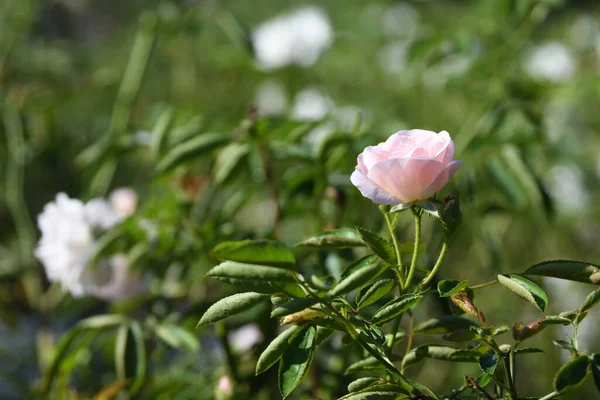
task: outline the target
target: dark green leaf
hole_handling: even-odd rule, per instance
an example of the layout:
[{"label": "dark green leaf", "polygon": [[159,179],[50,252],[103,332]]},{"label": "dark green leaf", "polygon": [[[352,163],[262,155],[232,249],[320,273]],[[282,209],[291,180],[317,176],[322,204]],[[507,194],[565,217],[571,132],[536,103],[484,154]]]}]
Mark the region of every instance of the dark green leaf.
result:
[{"label": "dark green leaf", "polygon": [[477,362],[481,355],[478,351],[469,349],[464,349],[438,344],[422,345],[414,349],[405,356],[403,360],[403,368],[417,363],[426,358],[430,358],[438,360],[458,362]]},{"label": "dark green leaf", "polygon": [[158,118],[153,128],[152,137],[150,145],[151,152],[156,160],[162,153],[165,146],[167,134],[171,125],[173,118],[173,110],[169,108],[164,110]]},{"label": "dark green leaf", "polygon": [[591,369],[593,378],[597,389],[600,391],[600,355],[598,354],[593,354],[591,357]]},{"label": "dark green leaf", "polygon": [[600,302],[600,289],[599,289],[590,293],[586,298],[581,306],[580,305],[579,311],[580,313],[584,313],[588,311]]},{"label": "dark green leaf", "polygon": [[410,396],[401,394],[397,392],[389,392],[384,390],[372,389],[369,388],[363,391],[355,393],[352,393],[342,397],[337,400],[393,400],[407,398]]},{"label": "dark green leaf", "polygon": [[305,298],[297,299],[293,299],[289,301],[279,305],[275,308],[273,310],[271,314],[271,318],[277,318],[281,317],[301,311],[314,305],[318,302],[314,297],[307,297]]},{"label": "dark green leaf", "polygon": [[157,169],[158,173],[164,173],[178,166],[191,159],[195,159],[205,153],[210,151],[219,146],[227,142],[229,139],[228,135],[220,133],[205,133],[207,134],[202,134],[176,146],[165,155],[158,164]]},{"label": "dark green leaf", "polygon": [[295,246],[310,247],[337,248],[343,248],[364,247],[365,245],[360,236],[355,229],[343,228],[341,229],[326,232],[317,236],[312,237],[297,244]]},{"label": "dark green leaf", "polygon": [[545,292],[534,282],[517,274],[507,274],[503,275],[498,275],[498,282],[520,297],[533,304],[542,311],[545,311],[548,303],[548,298]]},{"label": "dark green leaf", "polygon": [[562,348],[571,352],[576,352],[576,350],[572,340],[567,340],[569,341],[563,340],[553,340],[553,344],[554,344],[558,347]]},{"label": "dark green leaf", "polygon": [[581,355],[574,358],[560,368],[554,378],[554,387],[556,391],[563,392],[579,386],[585,379],[588,373],[588,367],[590,364],[590,358],[586,355]]},{"label": "dark green leaf", "polygon": [[214,257],[224,260],[240,262],[245,263],[288,268],[293,268],[296,262],[293,252],[286,246],[279,242],[267,240],[246,240],[242,241],[234,241],[222,242],[213,249],[211,253]]},{"label": "dark green leaf", "polygon": [[345,268],[342,272],[340,277],[340,281],[345,280],[348,276],[362,268],[378,263],[380,261],[376,255],[371,254],[353,262]]},{"label": "dark green leaf", "polygon": [[384,323],[393,319],[400,314],[406,311],[415,305],[421,300],[422,296],[421,294],[405,294],[389,302],[378,310],[374,315],[372,319],[372,322],[379,325]]},{"label": "dark green leaf", "polygon": [[493,354],[486,354],[482,355],[479,359],[479,365],[482,371],[490,375],[493,375],[497,366],[499,362],[500,358],[497,354],[491,353]]},{"label": "dark green leaf", "polygon": [[428,320],[418,324],[414,328],[414,333],[429,334],[443,334],[463,330],[469,330],[470,327],[476,325],[475,323],[468,319],[463,317],[450,315],[446,315]]},{"label": "dark green leaf", "polygon": [[244,293],[238,293],[222,299],[213,304],[203,315],[197,325],[196,328],[219,321],[233,315],[244,311],[256,305],[269,297],[267,295],[251,292],[246,292]]},{"label": "dark green leaf", "polygon": [[316,345],[316,327],[309,325],[305,325],[298,329],[290,339],[289,344],[285,349],[280,361],[279,372],[278,376],[279,388],[284,399],[299,385],[308,373],[314,354],[314,349]]},{"label": "dark green leaf", "polygon": [[288,342],[297,329],[297,326],[293,326],[278,335],[267,347],[260,356],[256,366],[256,376],[266,371],[280,359],[284,351],[288,347]]},{"label": "dark green leaf", "polygon": [[374,357],[368,357],[354,363],[347,367],[344,373],[346,375],[363,372],[381,371],[385,370],[384,366]]},{"label": "dark green leaf", "polygon": [[359,308],[365,307],[369,305],[374,303],[389,293],[393,288],[396,282],[392,279],[383,279],[376,282],[370,287],[366,291],[360,298],[361,299],[357,301]]},{"label": "dark green leaf", "polygon": [[[143,385],[146,374],[146,352],[143,332],[140,324],[136,321],[131,321],[130,330],[132,341],[132,346],[135,350],[134,367],[135,371],[133,380],[130,389],[130,393],[136,393]],[[129,350],[128,351],[128,358],[129,356]],[[128,343],[128,349],[130,347]]]},{"label": "dark green leaf", "polygon": [[587,283],[591,283],[596,285],[600,285],[600,266],[593,264],[584,262],[563,260],[554,260],[540,263],[528,268],[522,275],[534,275],[558,278],[573,281]]},{"label": "dark green leaf", "polygon": [[249,145],[244,143],[232,143],[228,145],[218,154],[213,171],[214,181],[215,184],[220,185],[226,181],[239,163],[249,152]]},{"label": "dark green leaf", "polygon": [[356,392],[357,392],[365,389],[381,381],[381,379],[380,378],[372,377],[364,377],[356,380],[350,383],[347,388],[349,393]]},{"label": "dark green leaf", "polygon": [[570,319],[559,316],[551,315],[550,316],[546,316],[538,322],[542,325],[570,325],[572,321]]},{"label": "dark green leaf", "polygon": [[156,335],[166,343],[172,347],[185,350],[192,352],[198,351],[200,346],[198,339],[185,329],[173,324],[161,324],[154,327]]},{"label": "dark green leaf", "polygon": [[460,282],[455,280],[443,280],[438,283],[438,292],[441,297],[449,297],[464,290],[469,284],[468,279]]},{"label": "dark green leaf", "polygon": [[516,354],[526,354],[541,353],[545,352],[543,350],[535,347],[524,347],[522,348],[515,349],[512,351]]},{"label": "dark green leaf", "polygon": [[378,263],[373,263],[375,264],[368,265],[356,270],[344,278],[341,279],[338,283],[329,293],[330,296],[336,296],[345,294],[354,290],[370,284],[372,282],[388,268],[384,265],[378,265]]},{"label": "dark green leaf", "polygon": [[276,282],[295,282],[294,276],[294,272],[284,269],[275,267],[251,264],[235,262],[236,261],[226,261],[210,269],[207,275],[216,279],[226,281],[230,280]]},{"label": "dark green leaf", "polygon": [[396,265],[397,263],[395,252],[393,246],[385,239],[376,234],[369,231],[361,227],[356,227],[357,230],[360,236],[369,249],[383,260],[388,263],[392,265]]}]

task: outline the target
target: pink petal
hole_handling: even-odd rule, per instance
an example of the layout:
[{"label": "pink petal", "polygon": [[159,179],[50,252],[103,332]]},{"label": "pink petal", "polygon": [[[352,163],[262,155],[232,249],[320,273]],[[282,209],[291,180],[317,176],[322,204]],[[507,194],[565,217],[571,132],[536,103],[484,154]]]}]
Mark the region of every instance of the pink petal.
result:
[{"label": "pink petal", "polygon": [[437,152],[432,155],[435,159],[442,162],[446,164],[451,162],[453,158],[454,154],[455,148],[454,144],[449,135],[447,131],[442,131],[439,135],[443,140],[443,145]]},{"label": "pink petal", "polygon": [[351,176],[351,181],[359,190],[363,196],[370,199],[377,204],[394,205],[401,203],[399,199],[388,193],[384,190],[375,185],[373,182],[360,172],[360,170],[355,170]]},{"label": "pink petal", "polygon": [[450,178],[458,169],[462,165],[463,161],[456,160],[448,164],[427,186],[423,192],[427,199],[428,198],[432,197],[435,193],[439,191],[446,185]]},{"label": "pink petal", "polygon": [[385,160],[389,158],[388,152],[376,146],[369,146],[361,153],[362,157],[362,161],[367,171],[371,169],[375,164],[381,161]]}]

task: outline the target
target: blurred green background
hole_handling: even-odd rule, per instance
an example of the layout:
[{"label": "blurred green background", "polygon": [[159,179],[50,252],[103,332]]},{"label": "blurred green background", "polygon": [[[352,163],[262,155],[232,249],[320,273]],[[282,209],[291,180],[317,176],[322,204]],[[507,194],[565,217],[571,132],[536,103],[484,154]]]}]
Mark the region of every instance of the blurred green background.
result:
[{"label": "blurred green background", "polygon": [[[600,260],[600,196],[600,7],[596,1],[543,0],[430,1],[334,0],[312,2],[272,0],[241,1],[197,0],[166,1],[65,0],[61,1],[1,0],[0,5],[0,240],[0,399],[33,397],[49,364],[58,339],[82,317],[109,312],[125,312],[147,322],[148,318],[176,321],[200,338],[200,351],[184,353],[158,350],[149,356],[148,380],[138,398],[213,398],[219,377],[228,373],[212,329],[191,330],[206,306],[233,290],[207,281],[203,274],[216,263],[208,251],[221,240],[270,236],[291,245],[326,228],[362,225],[377,231],[383,226],[378,210],[348,182],[359,151],[401,129],[447,130],[456,141],[456,158],[465,162],[444,193],[460,193],[465,220],[441,271],[441,278],[468,279],[474,284],[490,281],[499,272],[518,272],[537,262],[551,259]],[[138,267],[154,275],[152,295],[134,304],[119,305],[61,297],[32,253],[39,236],[35,218],[58,191],[86,200],[121,186],[135,187],[140,199],[139,217],[156,221],[162,240],[173,235],[178,243],[149,255]],[[233,165],[228,182],[214,182],[220,151],[207,153],[167,174],[158,174],[151,143],[165,112],[170,114],[170,146],[211,131],[239,139],[255,120],[272,158],[272,166],[249,154],[247,164]],[[115,381],[109,334],[91,351],[79,351],[66,369],[63,389],[55,398],[89,398]],[[553,375],[568,355],[550,343],[570,332],[552,328],[530,341],[545,350],[520,363],[517,380],[523,395],[538,396],[550,392]],[[331,343],[296,398],[334,398],[343,394],[349,378],[341,375],[346,358],[340,356],[340,343]],[[491,320],[506,324],[538,318],[536,309],[495,285],[478,296],[478,304]],[[478,367],[430,361],[412,370],[411,376],[441,392],[459,384]],[[593,286],[545,281],[552,313],[576,308]],[[582,348],[600,352],[597,317],[591,316],[582,327]],[[238,355],[240,370],[251,373],[263,342]],[[257,397],[273,398],[271,375],[263,382],[245,383]],[[424,225],[432,262],[441,236],[431,222]],[[329,269],[339,268],[350,257],[333,253],[318,255]],[[600,398],[591,380],[570,398]],[[227,329],[237,329],[265,313],[243,317]],[[439,305],[431,304],[419,311],[423,317],[440,312]],[[402,239],[412,241],[412,228],[407,217]],[[275,327],[262,320],[261,334],[268,338]],[[279,208],[272,201],[273,181],[277,184]],[[303,32],[302,41],[287,34],[292,28]],[[301,141],[292,138],[293,131],[305,130]]]}]

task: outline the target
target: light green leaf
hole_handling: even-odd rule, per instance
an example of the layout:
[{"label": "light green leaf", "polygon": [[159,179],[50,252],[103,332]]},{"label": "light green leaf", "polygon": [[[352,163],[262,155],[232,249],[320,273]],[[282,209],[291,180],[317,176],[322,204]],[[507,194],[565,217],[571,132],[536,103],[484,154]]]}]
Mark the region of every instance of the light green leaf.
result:
[{"label": "light green leaf", "polygon": [[294,267],[296,262],[293,252],[286,246],[280,242],[267,240],[244,240],[242,241],[232,241],[222,242],[213,249],[211,253],[215,257],[224,260],[253,264],[290,268]]},{"label": "light green leaf", "polygon": [[364,377],[356,380],[350,383],[347,388],[349,393],[356,392],[357,392],[365,389],[381,381],[381,379],[380,378],[372,377]]},{"label": "light green leaf", "polygon": [[467,288],[469,284],[468,279],[460,282],[455,280],[443,280],[439,282],[437,287],[440,297],[449,297],[453,295],[462,291]]},{"label": "light green leaf", "polygon": [[308,373],[314,355],[314,351],[316,344],[316,327],[309,325],[304,325],[298,329],[290,339],[289,344],[285,349],[280,362],[278,378],[280,392],[284,399],[299,385]]},{"label": "light green leaf", "polygon": [[396,265],[397,263],[395,252],[393,246],[385,239],[376,234],[365,229],[361,227],[356,227],[357,230],[360,236],[369,249],[383,260],[388,263],[392,265]]},{"label": "light green leaf", "polygon": [[365,307],[374,303],[380,299],[385,296],[394,288],[395,282],[393,279],[383,279],[376,282],[370,287],[366,291],[360,298],[357,302],[359,308]]},{"label": "light green leaf", "polygon": [[584,262],[564,260],[554,260],[540,263],[533,266],[524,271],[522,275],[534,275],[558,278],[573,281],[600,285],[600,266],[593,264]]},{"label": "light green leaf", "polygon": [[294,272],[288,270],[275,267],[251,264],[230,261],[226,261],[210,269],[207,275],[216,279],[225,281],[232,280],[252,281],[275,282],[296,282],[293,276]]},{"label": "light green leaf", "polygon": [[520,297],[533,304],[542,311],[545,311],[548,303],[548,298],[546,293],[534,282],[517,274],[507,274],[503,275],[498,275],[498,282]]},{"label": "light green leaf", "polygon": [[596,387],[600,393],[600,355],[598,354],[593,354],[591,357],[591,368],[592,374]]},{"label": "light green leaf", "polygon": [[368,285],[386,270],[387,266],[375,264],[365,266],[353,272],[349,275],[341,280],[329,293],[330,296],[337,296],[342,295],[364,286]]},{"label": "light green leaf", "polygon": [[105,315],[100,315],[89,317],[85,319],[80,321],[77,326],[83,329],[104,329],[114,327],[123,323],[127,318],[122,315],[114,314],[107,314]]},{"label": "light green leaf", "polygon": [[185,329],[173,324],[163,324],[155,326],[155,332],[158,337],[170,346],[179,349],[195,352],[199,350],[200,346],[198,339]]},{"label": "light green leaf", "polygon": [[287,348],[289,340],[299,327],[294,325],[277,336],[267,347],[260,356],[256,366],[256,376],[266,371],[280,359],[285,349]]},{"label": "light green leaf", "polygon": [[478,360],[481,355],[478,351],[469,349],[464,349],[438,344],[422,345],[414,349],[405,356],[403,360],[403,367],[407,367],[415,364],[426,358],[430,358],[443,361],[462,362],[478,362]]},{"label": "light green leaf", "polygon": [[563,392],[577,387],[583,383],[588,373],[588,368],[590,364],[590,358],[586,355],[581,355],[572,359],[560,368],[554,378],[554,387],[556,391]]},{"label": "light green leaf", "polygon": [[279,305],[275,308],[273,310],[271,314],[271,318],[277,318],[281,317],[301,311],[314,305],[318,302],[314,297],[305,297],[307,298],[294,299]]},{"label": "light green leaf", "polygon": [[375,324],[380,325],[393,319],[397,316],[406,311],[410,308],[414,306],[420,301],[423,296],[420,294],[405,294],[389,302],[378,310],[373,316],[372,321]]},{"label": "light green leaf", "polygon": [[244,157],[248,154],[250,148],[248,144],[242,143],[231,143],[220,151],[216,159],[215,165],[213,169],[214,182],[216,185],[220,185],[224,183],[239,164]]},{"label": "light green leaf", "polygon": [[167,134],[171,125],[173,118],[173,112],[172,108],[167,108],[169,109],[164,110],[158,118],[153,128],[151,141],[150,146],[151,151],[154,158],[157,160],[162,153],[165,146]]},{"label": "light green leaf", "polygon": [[340,277],[340,281],[344,280],[350,275],[358,270],[370,265],[375,264],[379,262],[379,260],[377,256],[373,254],[366,256],[353,262],[345,268],[342,272]]},{"label": "light green leaf", "polygon": [[157,168],[157,172],[164,173],[180,165],[189,160],[200,156],[227,142],[229,139],[228,135],[221,133],[205,133],[177,145],[166,154],[159,162]]},{"label": "light green leaf", "polygon": [[268,298],[268,295],[251,292],[247,292],[243,293],[238,293],[224,298],[218,301],[207,310],[201,318],[196,327],[196,328],[222,320],[230,316],[244,311],[256,305],[262,301]]},{"label": "light green leaf", "polygon": [[539,321],[540,325],[570,325],[572,321],[570,319],[559,316],[551,315],[550,316],[546,316]]},{"label": "light green leaf", "polygon": [[444,315],[439,317],[427,320],[418,324],[414,327],[413,332],[419,334],[444,334],[464,330],[469,330],[471,326],[477,325],[472,321],[463,317],[451,315]]},{"label": "light green leaf", "polygon": [[302,247],[311,247],[334,248],[342,248],[365,247],[365,244],[355,229],[343,228],[337,230],[329,231],[319,235],[312,237],[301,242],[295,245]]},{"label": "light green leaf", "polygon": [[592,308],[599,303],[600,303],[600,289],[597,289],[589,294],[586,298],[581,306],[580,305],[579,311],[580,313],[584,313],[589,311]]}]

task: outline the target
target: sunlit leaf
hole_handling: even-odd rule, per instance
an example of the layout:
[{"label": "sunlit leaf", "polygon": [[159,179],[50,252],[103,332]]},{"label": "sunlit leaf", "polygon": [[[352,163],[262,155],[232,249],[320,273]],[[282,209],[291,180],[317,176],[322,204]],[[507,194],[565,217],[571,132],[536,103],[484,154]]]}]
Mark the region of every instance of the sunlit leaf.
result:
[{"label": "sunlit leaf", "polygon": [[469,330],[470,327],[477,325],[472,321],[463,317],[451,315],[445,315],[427,320],[416,325],[413,330],[414,333],[423,334],[444,334],[464,330]]},{"label": "sunlit leaf", "polygon": [[268,295],[251,292],[246,292],[244,293],[238,293],[224,298],[218,301],[214,304],[204,313],[196,327],[202,326],[216,322],[238,313],[242,312],[249,309],[268,298]]},{"label": "sunlit leaf", "polygon": [[277,318],[285,316],[296,312],[301,311],[316,304],[318,300],[312,297],[306,297],[308,298],[294,299],[287,302],[281,304],[274,308],[271,314],[271,318]]},{"label": "sunlit leaf", "polygon": [[385,271],[387,267],[383,265],[379,265],[378,263],[373,263],[375,264],[368,265],[356,270],[347,276],[341,279],[338,283],[329,293],[330,296],[335,296],[342,295],[369,284]]},{"label": "sunlit leaf", "polygon": [[195,137],[177,145],[172,149],[162,158],[158,164],[157,169],[158,173],[164,173],[188,161],[188,160],[197,158],[204,154],[229,141],[228,135],[221,133],[206,133]]},{"label": "sunlit leaf", "polygon": [[393,319],[397,316],[414,306],[420,301],[423,296],[420,294],[405,294],[389,302],[379,309],[374,315],[372,319],[372,322],[379,325],[384,323]]},{"label": "sunlit leaf", "polygon": [[365,229],[361,227],[356,227],[357,230],[360,236],[369,249],[383,260],[388,263],[392,265],[398,264],[397,263],[395,252],[393,246],[385,239],[376,234]]},{"label": "sunlit leaf", "polygon": [[250,148],[248,144],[242,143],[231,143],[223,148],[217,157],[213,171],[214,180],[215,184],[220,185],[227,181],[228,178],[248,153]]},{"label": "sunlit leaf", "polygon": [[261,354],[256,365],[256,376],[266,371],[280,359],[285,349],[287,348],[289,340],[296,331],[298,327],[297,326],[293,326],[280,334],[273,340]]},{"label": "sunlit leaf", "polygon": [[586,298],[581,306],[580,305],[579,311],[580,313],[584,313],[588,311],[600,302],[600,289],[597,289],[589,294]]},{"label": "sunlit leaf", "polygon": [[380,299],[385,296],[394,288],[395,282],[393,279],[383,279],[376,282],[366,290],[366,292],[360,298],[357,302],[359,307],[362,308],[374,303]]},{"label": "sunlit leaf", "polygon": [[286,398],[302,381],[308,373],[314,355],[314,351],[316,344],[316,328],[310,325],[306,325],[299,328],[290,339],[288,345],[284,350],[280,363],[278,376],[279,388],[283,398]]},{"label": "sunlit leaf", "polygon": [[461,281],[451,280],[443,280],[439,282],[437,287],[440,297],[449,297],[457,293],[462,291],[467,288],[469,284],[468,280]]},{"label": "sunlit leaf", "polygon": [[439,344],[431,344],[429,345],[423,345],[416,348],[409,352],[403,359],[403,367],[407,367],[415,364],[426,358],[430,358],[443,361],[462,362],[477,362],[482,353],[475,350],[458,348]]},{"label": "sunlit leaf", "polygon": [[376,383],[381,381],[381,379],[380,378],[372,377],[365,377],[357,379],[349,384],[347,388],[349,393],[356,392],[357,392],[367,388],[370,386],[374,385]]},{"label": "sunlit leaf", "polygon": [[296,262],[293,252],[286,246],[280,242],[267,240],[244,240],[242,241],[232,241],[222,242],[213,249],[211,253],[214,257],[224,260],[253,264],[290,268],[294,267]]},{"label": "sunlit leaf", "polygon": [[297,246],[306,247],[338,248],[342,248],[365,247],[365,244],[355,229],[345,228],[329,231],[305,240],[295,245]]},{"label": "sunlit leaf", "polygon": [[520,297],[533,304],[542,311],[545,311],[548,304],[548,298],[546,293],[534,282],[517,274],[508,274],[504,275],[498,275],[498,282]]},{"label": "sunlit leaf", "polygon": [[275,267],[235,262],[233,261],[226,261],[212,268],[206,275],[216,279],[228,281],[228,279],[252,281],[275,282],[295,282],[293,272],[285,269]]}]

